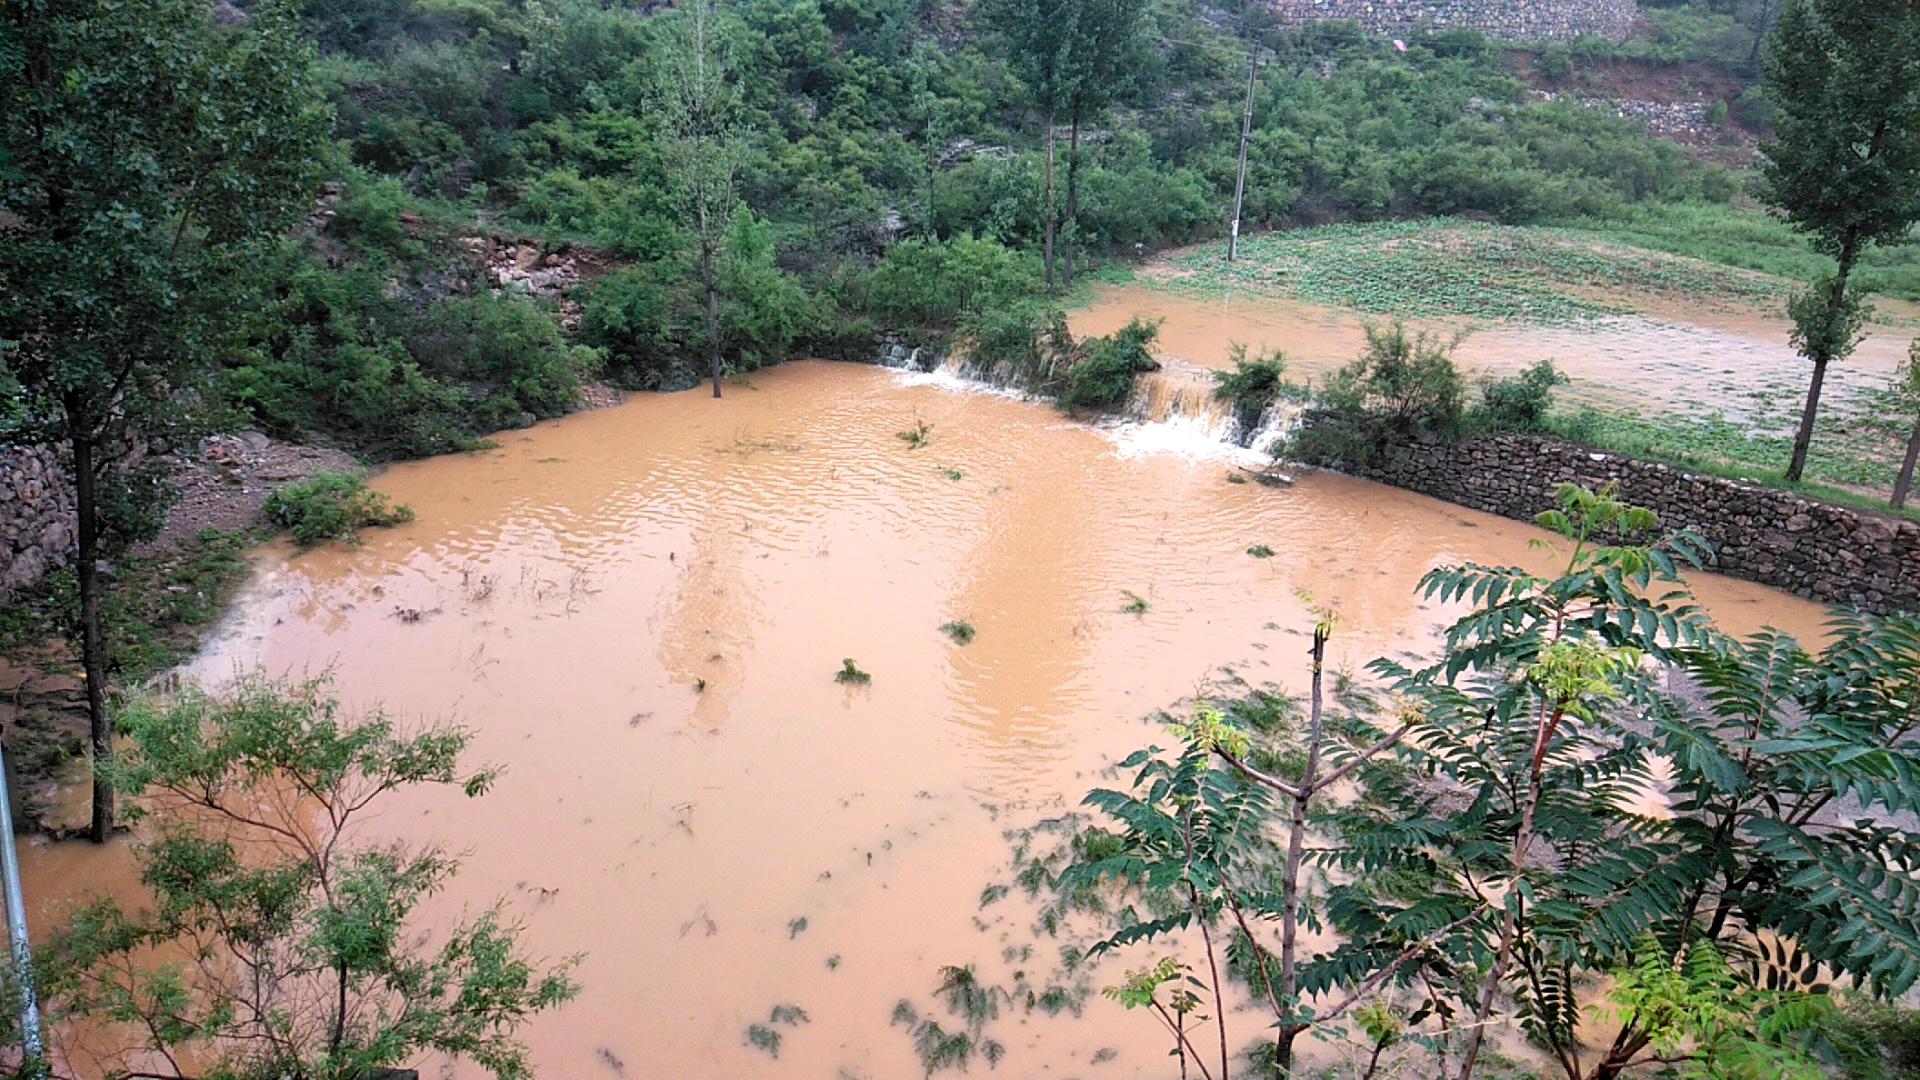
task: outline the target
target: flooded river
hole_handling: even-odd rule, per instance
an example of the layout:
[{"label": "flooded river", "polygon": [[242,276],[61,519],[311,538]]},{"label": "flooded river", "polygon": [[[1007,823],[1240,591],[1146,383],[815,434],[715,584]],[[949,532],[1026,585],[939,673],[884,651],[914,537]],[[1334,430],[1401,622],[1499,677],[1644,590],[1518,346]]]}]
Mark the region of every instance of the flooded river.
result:
[{"label": "flooded river", "polygon": [[[1720,412],[1735,423],[1758,418],[1766,428],[1794,418],[1811,369],[1788,342],[1792,326],[1785,314],[1663,302],[1641,315],[1611,317],[1565,326],[1426,320],[1410,324],[1443,336],[1470,331],[1453,355],[1464,372],[1508,375],[1546,358],[1574,380],[1566,395],[1575,401],[1640,411]],[[1097,286],[1089,304],[1070,313],[1070,327],[1078,335],[1109,334],[1135,316],[1162,321],[1155,350],[1207,368],[1230,367],[1229,348],[1238,343],[1254,354],[1269,348],[1286,351],[1292,379],[1323,376],[1358,356],[1365,348],[1364,317],[1355,312],[1276,297],[1233,293],[1205,298],[1142,283]],[[1906,354],[1914,330],[1874,325],[1853,355],[1829,371],[1830,398],[1881,388]],[[1913,305],[1883,299],[1878,305],[1888,314],[1912,319]]]},{"label": "flooded river", "polygon": [[[1374,655],[1428,649],[1443,614],[1413,596],[1423,571],[1456,560],[1539,564],[1533,528],[1337,475],[1309,474],[1287,489],[1228,483],[1225,458],[1158,451],[1138,430],[1088,428],[1042,405],[877,368],[798,362],[760,374],[715,402],[702,391],[652,396],[501,436],[499,449],[396,466],[376,483],[418,513],[413,524],[368,533],[361,548],[263,549],[254,585],[194,671],[211,682],[257,664],[279,673],[330,669],[347,704],[472,725],[474,758],[507,766],[487,798],[411,794],[388,803],[372,830],[471,853],[439,916],[504,901],[526,921],[533,950],[554,958],[583,952],[581,997],[528,1029],[540,1075],[572,1078],[907,1077],[921,1074],[906,1031],[888,1020],[903,997],[928,1012],[939,965],[977,963],[986,979],[1004,979],[1031,917],[1013,898],[982,909],[981,887],[1007,878],[1006,831],[1072,806],[1118,757],[1162,734],[1142,720],[1232,669],[1249,680],[1303,689],[1304,591],[1341,612],[1333,662],[1356,671]],[[1151,1022],[1097,995],[1144,953],[1096,968],[1083,1016],[1004,1013],[988,1032],[1007,1046],[1003,1075],[1123,1077],[1167,1076],[1165,1044]],[[28,886],[42,926],[74,892],[125,873],[119,850],[28,845]],[[1771,623],[1812,638],[1822,616],[1812,605],[1746,583],[1703,576],[1695,584],[1710,610],[1733,630]],[[789,1003],[805,1011],[774,1057],[745,1043],[744,1030]],[[846,688],[831,679],[846,657],[873,675],[870,687]],[[937,627],[966,618],[979,636],[959,647]],[[921,420],[932,426],[922,449],[895,436]],[[1235,1042],[1260,1036],[1258,1013],[1246,1012]],[[1145,614],[1122,613],[1128,591],[1148,600]]]}]

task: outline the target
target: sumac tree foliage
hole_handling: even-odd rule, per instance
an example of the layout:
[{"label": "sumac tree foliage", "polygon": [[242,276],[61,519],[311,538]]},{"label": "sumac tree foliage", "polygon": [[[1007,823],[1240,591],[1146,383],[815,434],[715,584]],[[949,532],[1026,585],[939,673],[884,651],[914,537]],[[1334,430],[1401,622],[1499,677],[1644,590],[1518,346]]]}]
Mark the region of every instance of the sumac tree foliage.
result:
[{"label": "sumac tree foliage", "polygon": [[[1427,665],[1375,660],[1370,692],[1339,691],[1322,717],[1316,631],[1313,705],[1304,726],[1262,693],[1200,710],[1173,730],[1184,746],[1175,754],[1147,747],[1123,762],[1132,786],[1088,794],[1106,842],[1052,879],[1064,898],[1099,892],[1112,921],[1095,951],[1126,950],[1199,979],[1177,1020],[1182,1052],[1225,1070],[1226,1033],[1197,1032],[1190,1013],[1224,1014],[1223,980],[1241,980],[1281,1035],[1271,1069],[1287,1072],[1291,1034],[1362,1035],[1360,1060],[1465,1080],[1485,1073],[1488,1026],[1516,1024],[1568,1080],[1606,1080],[1661,1061],[1703,1077],[1818,1076],[1823,1054],[1841,1056],[1859,1022],[1848,1000],[1898,998],[1920,981],[1920,834],[1909,825],[1920,804],[1920,619],[1835,612],[1826,644],[1814,650],[1775,630],[1727,636],[1692,603],[1680,574],[1706,553],[1698,536],[1660,533],[1657,518],[1614,494],[1566,486],[1539,522],[1553,533],[1550,572],[1470,564],[1431,571],[1420,586],[1426,598],[1468,609],[1444,631],[1441,654]],[[1354,784],[1349,794],[1313,801],[1333,772]],[[1583,988],[1612,979],[1598,1013],[1586,1013]],[[1332,944],[1311,947],[1291,931],[1296,924],[1327,930]],[[1121,986],[1146,1004],[1153,987]]]}]

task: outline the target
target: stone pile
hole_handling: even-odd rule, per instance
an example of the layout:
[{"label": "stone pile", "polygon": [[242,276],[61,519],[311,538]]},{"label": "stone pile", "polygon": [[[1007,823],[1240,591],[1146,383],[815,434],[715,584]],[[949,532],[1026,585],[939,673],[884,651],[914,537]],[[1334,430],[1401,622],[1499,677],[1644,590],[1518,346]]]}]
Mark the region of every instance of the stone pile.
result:
[{"label": "stone pile", "polygon": [[1780,588],[1822,603],[1857,605],[1872,611],[1920,611],[1920,523],[1859,511],[1764,487],[1601,452],[1546,436],[1502,435],[1470,438],[1453,445],[1430,440],[1392,450],[1358,475],[1489,513],[1528,521],[1551,504],[1555,486],[1570,481],[1594,488],[1618,480],[1623,499],[1658,512],[1666,529],[1692,529],[1712,544],[1711,570]]},{"label": "stone pile", "polygon": [[1623,117],[1643,121],[1651,133],[1658,135],[1693,135],[1701,133],[1714,126],[1710,120],[1712,103],[1698,102],[1668,103],[1620,99],[1582,99],[1582,105],[1610,110]]},{"label": "stone pile", "polygon": [[1439,30],[1462,28],[1478,30],[1495,39],[1523,41],[1564,41],[1586,33],[1624,41],[1639,14],[1636,0],[1275,0],[1274,9],[1282,26],[1296,26],[1310,21],[1352,19],[1374,33],[1404,33],[1425,27]]},{"label": "stone pile", "polygon": [[[575,256],[569,253],[544,253],[538,245],[530,243],[502,243],[489,246],[487,278],[494,289],[550,300],[557,306],[562,327],[570,334],[578,330],[581,309],[567,294],[583,281],[581,267]],[[471,238],[465,242],[472,247],[488,246],[483,238]]]},{"label": "stone pile", "polygon": [[[1715,102],[1667,102],[1599,97],[1569,96],[1570,100],[1582,106],[1611,112],[1618,116],[1643,122],[1651,133],[1664,136],[1699,135],[1715,127],[1712,117]],[[1552,92],[1533,91],[1533,100],[1552,101],[1560,97]]]}]

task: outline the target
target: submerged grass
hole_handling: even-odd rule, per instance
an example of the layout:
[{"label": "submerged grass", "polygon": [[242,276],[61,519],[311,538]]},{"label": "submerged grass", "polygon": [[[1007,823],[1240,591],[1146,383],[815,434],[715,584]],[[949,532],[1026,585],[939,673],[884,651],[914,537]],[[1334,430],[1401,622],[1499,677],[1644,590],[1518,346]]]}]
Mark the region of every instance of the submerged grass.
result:
[{"label": "submerged grass", "polygon": [[[122,683],[135,683],[186,660],[196,648],[201,633],[220,619],[247,573],[244,551],[266,535],[254,529],[230,532],[208,529],[153,553],[122,556],[113,563],[113,574],[103,582],[101,612],[109,672]],[[16,656],[42,652],[48,641],[78,640],[79,606],[77,583],[71,569],[62,569],[0,608],[0,652]]]},{"label": "submerged grass", "polygon": [[1168,288],[1206,293],[1234,290],[1289,296],[1374,314],[1414,317],[1505,318],[1555,325],[1632,312],[1618,295],[1641,295],[1777,304],[1791,292],[1790,282],[1723,265],[1621,246],[1612,234],[1583,230],[1495,225],[1451,220],[1336,225],[1253,236],[1242,240],[1240,259],[1226,264],[1220,243],[1188,249],[1171,259],[1178,276],[1160,279]]},{"label": "submerged grass", "polygon": [[[1576,223],[1577,231],[1597,238],[1778,276],[1798,283],[1832,271],[1832,260],[1813,250],[1804,234],[1798,233],[1780,219],[1758,208],[1737,208],[1723,204],[1673,204],[1647,203],[1633,205],[1622,219]],[[1920,302],[1920,247],[1911,245],[1869,248],[1863,255],[1852,280],[1865,291]]]},{"label": "submerged grass", "polygon": [[948,622],[939,627],[940,632],[946,635],[956,644],[964,646],[972,642],[976,635],[976,630],[968,620],[961,619]]}]

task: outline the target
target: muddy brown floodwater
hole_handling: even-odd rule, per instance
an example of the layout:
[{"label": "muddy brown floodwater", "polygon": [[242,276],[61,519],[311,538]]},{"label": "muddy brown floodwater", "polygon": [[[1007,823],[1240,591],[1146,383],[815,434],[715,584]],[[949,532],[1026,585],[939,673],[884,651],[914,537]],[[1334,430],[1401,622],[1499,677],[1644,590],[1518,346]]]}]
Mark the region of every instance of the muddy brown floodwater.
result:
[{"label": "muddy brown floodwater", "polygon": [[[1567,327],[1511,323],[1478,324],[1467,320],[1410,320],[1410,326],[1444,335],[1471,330],[1454,355],[1464,371],[1509,374],[1548,358],[1573,379],[1570,397],[1599,405],[1647,410],[1719,411],[1738,423],[1769,402],[1795,404],[1811,371],[1789,343],[1791,324],[1785,315],[1665,302],[1641,315],[1603,318]],[[1211,368],[1230,367],[1229,348],[1238,343],[1254,353],[1277,348],[1289,356],[1293,378],[1324,375],[1358,356],[1365,349],[1364,315],[1282,298],[1236,293],[1204,298],[1139,283],[1096,286],[1091,303],[1070,313],[1070,328],[1078,335],[1109,334],[1135,316],[1162,320],[1155,351]],[[1842,391],[1881,386],[1906,354],[1912,331],[1875,325],[1848,361],[1831,369],[1829,386]],[[1879,305],[1891,314],[1907,315],[1912,306],[1884,300]]]},{"label": "muddy brown floodwater", "polygon": [[[1007,831],[1071,807],[1113,761],[1162,734],[1142,717],[1194,693],[1227,664],[1250,680],[1301,689],[1307,620],[1298,589],[1340,610],[1333,661],[1355,671],[1375,655],[1429,649],[1444,614],[1413,596],[1423,571],[1456,560],[1539,563],[1530,527],[1337,475],[1309,474],[1288,490],[1228,483],[1223,459],[1141,451],[1125,432],[1074,424],[1049,407],[876,368],[794,362],[726,392],[656,395],[501,436],[498,450],[394,466],[377,485],[418,512],[414,524],[369,533],[360,549],[266,550],[235,618],[194,668],[207,681],[256,664],[281,673],[330,669],[347,704],[464,721],[476,731],[473,757],[507,766],[487,798],[412,793],[388,803],[373,832],[471,853],[438,918],[505,899],[542,955],[585,954],[580,998],[527,1030],[541,1075],[573,1078],[904,1077],[920,1074],[907,1032],[888,1021],[902,997],[929,1011],[939,965],[977,963],[988,980],[1047,964],[1059,943],[1041,940],[1030,964],[1008,964],[1002,951],[1033,942],[1018,896],[982,909],[981,888],[1008,875]],[[1167,1047],[1148,1019],[1097,996],[1145,953],[1097,967],[1084,1016],[1004,1013],[988,1032],[1007,1045],[1004,1076],[1070,1076],[1137,1077],[1168,1075]],[[29,850],[29,887],[42,925],[89,882],[125,875],[123,852],[74,847]],[[1702,575],[1695,585],[1712,612],[1737,631],[1769,623],[1811,637],[1822,616],[1812,605],[1750,584]],[[781,1004],[799,1005],[810,1022],[784,1028],[778,1059],[746,1044],[744,1030]],[[870,687],[844,688],[830,678],[847,657],[873,675]],[[972,645],[955,646],[936,628],[961,617],[978,628]],[[915,450],[895,435],[919,419],[932,424],[930,444]],[[1261,1036],[1258,1013],[1237,1014],[1236,1044]],[[1125,589],[1149,600],[1145,614],[1122,614]]]}]

